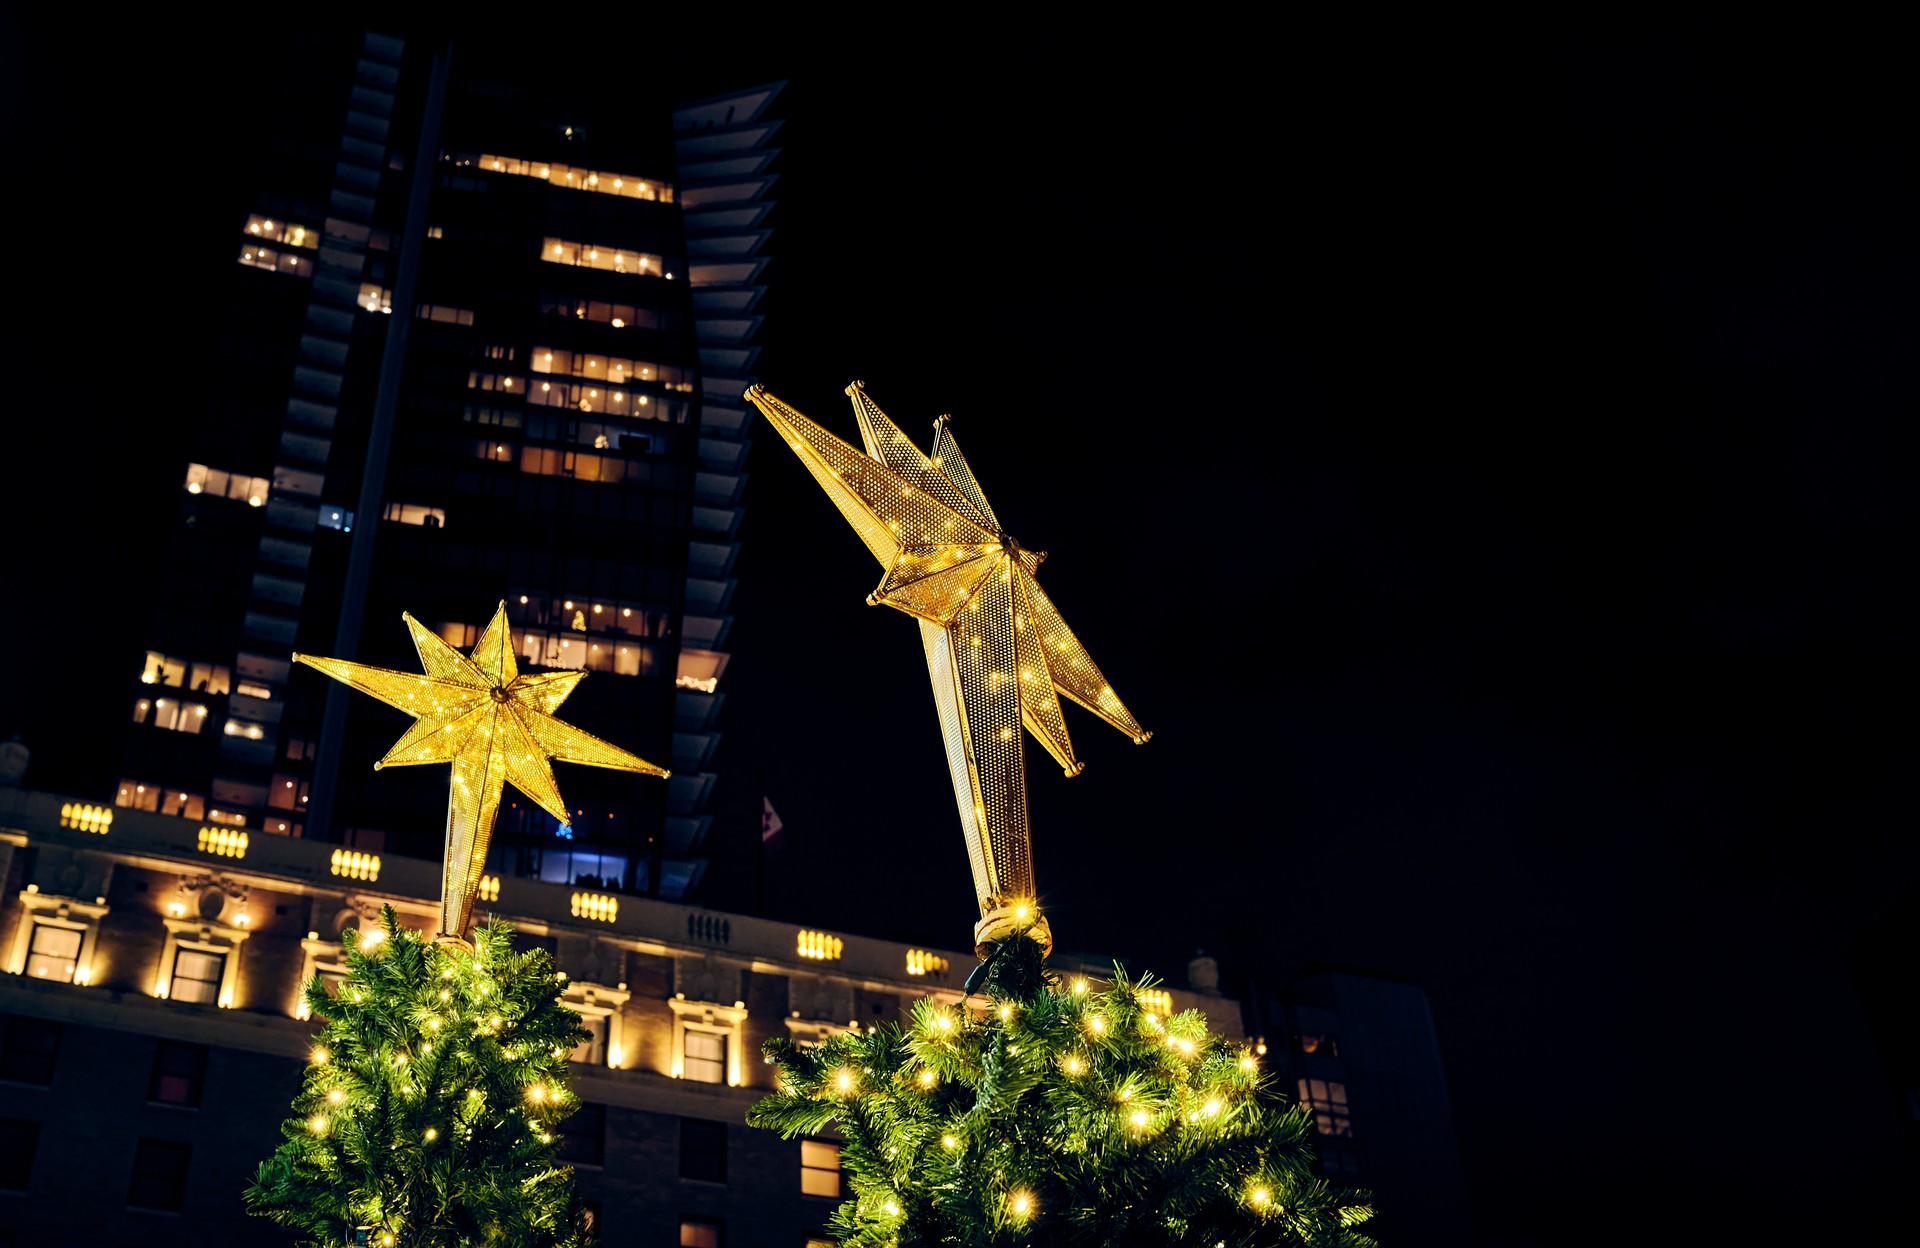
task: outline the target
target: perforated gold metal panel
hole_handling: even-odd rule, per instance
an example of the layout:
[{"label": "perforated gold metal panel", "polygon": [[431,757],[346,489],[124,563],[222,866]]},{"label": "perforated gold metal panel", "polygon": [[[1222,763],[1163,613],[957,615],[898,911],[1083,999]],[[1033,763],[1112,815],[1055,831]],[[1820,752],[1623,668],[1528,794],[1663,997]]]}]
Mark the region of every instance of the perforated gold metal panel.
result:
[{"label": "perforated gold metal panel", "polygon": [[1070,776],[1081,771],[1059,704],[1063,694],[1141,743],[1150,737],[1126,709],[1033,577],[1046,555],[1024,549],[1004,532],[943,417],[936,421],[932,455],[922,454],[856,382],[848,388],[866,452],[862,454],[757,385],[745,394],[803,462],[886,571],[868,600],[917,617],[981,913],[975,939],[1034,898],[1021,728],[1031,732]]},{"label": "perforated gold metal panel", "polygon": [[294,654],[292,658],[414,716],[416,721],[374,767],[451,763],[439,932],[463,938],[482,875],[504,785],[509,783],[565,825],[571,821],[549,764],[550,759],[666,777],[670,772],[552,717],[586,672],[518,674],[503,600],[470,657],[462,655],[411,616],[403,615],[424,668],[421,674],[404,673],[336,659]]}]

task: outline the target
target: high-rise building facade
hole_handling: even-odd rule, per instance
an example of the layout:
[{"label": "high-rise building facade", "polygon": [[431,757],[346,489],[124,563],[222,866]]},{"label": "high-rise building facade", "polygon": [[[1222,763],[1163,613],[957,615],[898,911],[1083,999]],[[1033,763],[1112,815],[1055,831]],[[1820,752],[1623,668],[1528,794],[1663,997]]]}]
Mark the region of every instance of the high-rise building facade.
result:
[{"label": "high-rise building facade", "polygon": [[131,673],[116,804],[263,834],[326,840],[363,852],[435,856],[444,830],[444,776],[372,766],[405,727],[405,717],[291,663],[297,651],[404,669],[417,667],[403,611],[464,651],[504,602],[524,667],[589,671],[567,708],[569,720],[675,772],[671,781],[575,768],[563,780],[573,817],[564,825],[523,800],[503,805],[489,865],[502,874],[675,898],[696,893],[703,875],[748,417],[740,396],[753,377],[777,122],[766,117],[779,83],[680,105],[649,93],[644,74],[592,75],[503,41],[404,32],[295,33],[284,63],[267,138],[239,161],[254,177],[234,218],[232,287],[201,414],[180,461],[180,503],[139,671]]}]

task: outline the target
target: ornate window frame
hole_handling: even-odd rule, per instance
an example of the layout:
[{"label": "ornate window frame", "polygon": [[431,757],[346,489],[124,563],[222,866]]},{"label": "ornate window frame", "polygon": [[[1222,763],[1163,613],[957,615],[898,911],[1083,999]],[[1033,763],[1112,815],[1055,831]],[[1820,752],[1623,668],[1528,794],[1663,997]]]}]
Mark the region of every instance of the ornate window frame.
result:
[{"label": "ornate window frame", "polygon": [[728,1006],[713,1002],[687,1000],[682,993],[667,1001],[675,1016],[670,1073],[676,1079],[684,1079],[686,1037],[689,1031],[720,1035],[728,1039],[725,1086],[742,1087],[745,1083],[741,1062],[743,1026],[748,1014],[743,1002]]},{"label": "ornate window frame", "polygon": [[796,1044],[804,1048],[820,1044],[835,1035],[860,1031],[859,1027],[850,1023],[840,1024],[825,1020],[802,1018],[799,1011],[794,1011],[783,1021],[788,1029],[790,1039]]},{"label": "ornate window frame", "polygon": [[153,996],[169,1000],[173,973],[178,953],[183,950],[220,955],[223,959],[221,985],[215,1001],[219,1008],[233,1008],[238,980],[241,948],[251,933],[248,929],[200,920],[163,918],[168,934],[164,943],[154,983]]},{"label": "ornate window frame", "polygon": [[302,957],[302,969],[295,983],[293,997],[289,1013],[296,1019],[304,1021],[311,1017],[305,998],[305,986],[317,972],[346,976],[347,970],[344,961],[344,955],[339,942],[322,940],[313,932],[301,941]]},{"label": "ornate window frame", "polygon": [[81,932],[81,945],[77,955],[74,977],[70,982],[80,987],[91,983],[94,957],[98,944],[101,921],[111,908],[103,902],[87,903],[73,898],[40,893],[37,886],[29,884],[18,896],[22,911],[6,966],[10,974],[25,975],[34,929],[38,924]]},{"label": "ornate window frame", "polygon": [[603,1064],[609,1069],[622,1069],[626,1064],[624,1037],[624,1009],[631,995],[624,984],[616,988],[588,981],[569,981],[561,1003],[587,1020],[604,1019],[607,1027]]}]

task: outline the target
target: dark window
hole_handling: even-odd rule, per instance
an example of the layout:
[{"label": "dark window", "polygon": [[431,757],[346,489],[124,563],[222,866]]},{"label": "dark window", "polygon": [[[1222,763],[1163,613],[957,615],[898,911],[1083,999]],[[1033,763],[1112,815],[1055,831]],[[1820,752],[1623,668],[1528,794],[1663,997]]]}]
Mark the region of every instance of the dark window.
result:
[{"label": "dark window", "polygon": [[208,1049],[204,1046],[162,1040],[158,1045],[150,1081],[149,1100],[156,1102],[184,1106],[200,1105]]},{"label": "dark window", "polygon": [[681,1124],[680,1172],[681,1178],[724,1183],[727,1177],[727,1132],[725,1123],[683,1117]]},{"label": "dark window", "polygon": [[724,1248],[724,1223],[717,1219],[681,1217],[679,1244],[682,1248]]},{"label": "dark window", "polygon": [[187,1143],[142,1139],[138,1143],[126,1204],[133,1207],[163,1210],[178,1210],[182,1207],[191,1149]]},{"label": "dark window", "polygon": [[53,1021],[15,1017],[4,1020],[5,1036],[0,1042],[0,1079],[46,1086],[51,1083],[61,1034],[60,1024]]},{"label": "dark window", "polygon": [[570,1164],[597,1166],[603,1164],[605,1135],[606,1105],[583,1102],[578,1109],[561,1123],[561,1142],[558,1154],[561,1160]]},{"label": "dark window", "polygon": [[1344,1149],[1324,1148],[1318,1150],[1321,1175],[1335,1183],[1354,1184],[1359,1182],[1360,1170],[1357,1154]]},{"label": "dark window", "polygon": [[25,1191],[28,1187],[35,1155],[40,1124],[36,1122],[0,1118],[0,1189],[19,1191]]}]

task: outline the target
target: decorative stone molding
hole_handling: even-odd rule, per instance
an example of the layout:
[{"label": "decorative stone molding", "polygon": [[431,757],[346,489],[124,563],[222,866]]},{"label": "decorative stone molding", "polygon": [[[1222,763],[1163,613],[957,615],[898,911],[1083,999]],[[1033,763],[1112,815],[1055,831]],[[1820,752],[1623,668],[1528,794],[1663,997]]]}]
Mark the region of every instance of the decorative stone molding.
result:
[{"label": "decorative stone molding", "polygon": [[94,957],[98,942],[101,921],[110,909],[102,900],[89,904],[71,898],[40,893],[35,885],[30,885],[18,895],[23,913],[5,966],[9,973],[25,975],[35,927],[43,926],[79,931],[81,943],[75,959],[74,984],[85,985],[92,982]]},{"label": "decorative stone molding", "polygon": [[690,1000],[679,994],[667,1002],[675,1016],[670,1074],[675,1078],[684,1078],[686,1038],[688,1031],[726,1036],[726,1082],[728,1086],[744,1086],[741,1059],[743,1025],[747,1017],[744,1001],[736,1000],[731,1007],[710,1001]]},{"label": "decorative stone molding", "polygon": [[580,1014],[588,1026],[604,1020],[606,1038],[604,1061],[609,1068],[619,1069],[627,1065],[623,1021],[624,1009],[631,995],[623,984],[616,988],[588,981],[569,981],[562,994],[562,1004]]},{"label": "decorative stone molding", "polygon": [[155,977],[153,995],[166,1000],[171,995],[172,979],[177,954],[182,949],[222,956],[222,975],[216,1002],[221,1009],[234,1006],[239,978],[240,949],[250,934],[247,929],[185,919],[168,918],[163,920],[168,932]]}]

